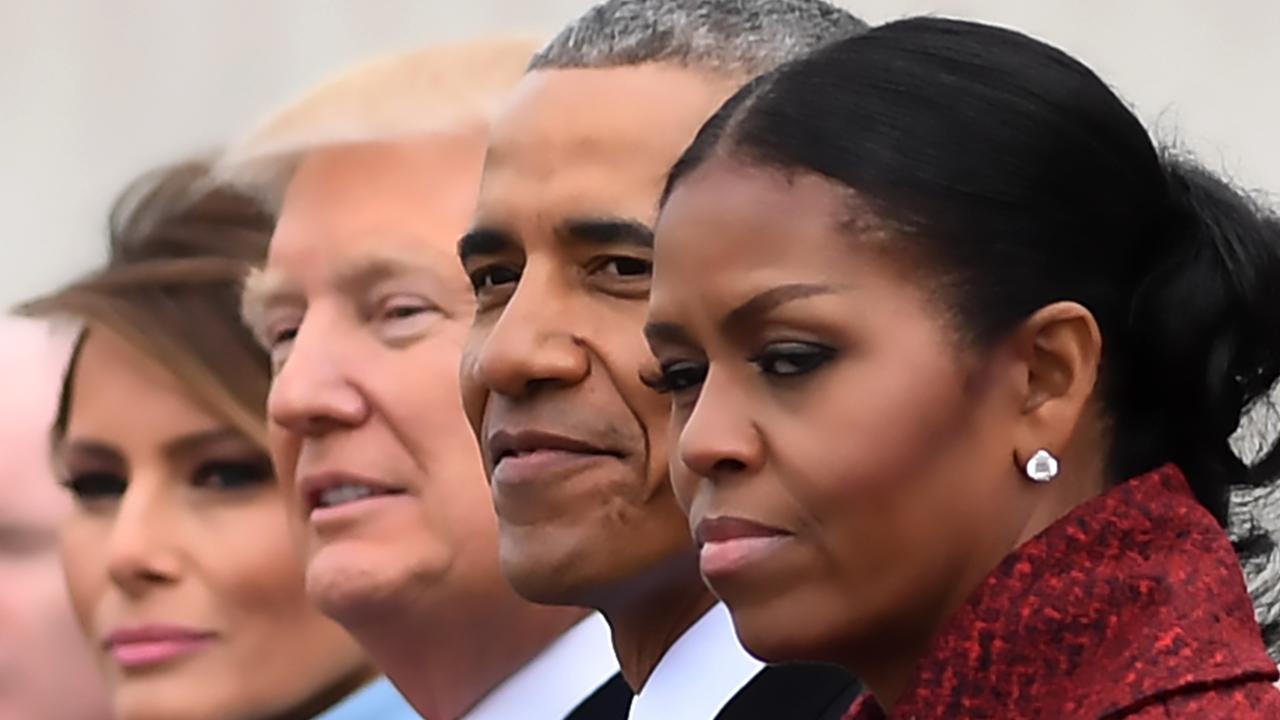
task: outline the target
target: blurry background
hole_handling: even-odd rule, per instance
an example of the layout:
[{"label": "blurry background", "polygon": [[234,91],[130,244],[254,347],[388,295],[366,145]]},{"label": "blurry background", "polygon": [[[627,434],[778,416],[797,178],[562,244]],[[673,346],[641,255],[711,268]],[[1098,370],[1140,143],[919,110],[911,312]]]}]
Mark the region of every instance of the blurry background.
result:
[{"label": "blurry background", "polygon": [[[0,270],[0,308],[50,288],[102,259],[106,212],[114,195],[139,171],[217,146],[267,111],[333,72],[366,57],[489,31],[552,31],[593,2],[583,0],[0,0]],[[1196,150],[1212,166],[1228,172],[1247,187],[1280,191],[1280,41],[1280,1],[1123,0],[842,0],[871,23],[925,11],[1008,24],[1055,43],[1091,64],[1129,100],[1158,134]]]}]

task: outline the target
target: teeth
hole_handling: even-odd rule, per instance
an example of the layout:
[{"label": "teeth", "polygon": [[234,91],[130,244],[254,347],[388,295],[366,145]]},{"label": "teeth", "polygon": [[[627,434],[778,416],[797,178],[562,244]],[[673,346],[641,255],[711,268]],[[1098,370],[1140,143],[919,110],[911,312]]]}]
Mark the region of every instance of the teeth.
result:
[{"label": "teeth", "polygon": [[318,503],[319,507],[331,507],[361,500],[379,493],[369,486],[348,484],[343,484],[328,489],[321,493]]}]

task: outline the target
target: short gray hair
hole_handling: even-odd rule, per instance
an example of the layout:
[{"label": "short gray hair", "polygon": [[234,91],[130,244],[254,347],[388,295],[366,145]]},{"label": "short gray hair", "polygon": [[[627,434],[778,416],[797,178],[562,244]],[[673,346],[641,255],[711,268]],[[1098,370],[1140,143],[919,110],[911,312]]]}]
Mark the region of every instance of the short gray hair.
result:
[{"label": "short gray hair", "polygon": [[666,63],[733,76],[754,77],[831,42],[869,29],[867,24],[847,11],[823,0],[606,0],[588,11],[564,29],[534,56],[528,69],[601,68],[657,63]]}]

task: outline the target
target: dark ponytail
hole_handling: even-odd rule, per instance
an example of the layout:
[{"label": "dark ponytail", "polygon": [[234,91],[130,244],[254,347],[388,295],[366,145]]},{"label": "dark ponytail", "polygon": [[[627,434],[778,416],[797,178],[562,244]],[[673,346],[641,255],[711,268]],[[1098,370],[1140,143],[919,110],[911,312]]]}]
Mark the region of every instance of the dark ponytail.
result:
[{"label": "dark ponytail", "polygon": [[1130,386],[1113,390],[1110,411],[1118,426],[1134,429],[1127,442],[1115,448],[1115,461],[1121,468],[1141,468],[1172,459],[1183,469],[1201,501],[1220,519],[1228,517],[1228,486],[1259,486],[1275,480],[1280,460],[1275,439],[1262,440],[1249,465],[1233,451],[1230,442],[1245,414],[1257,403],[1272,402],[1271,390],[1280,376],[1280,221],[1215,175],[1188,159],[1175,157],[1164,162],[1170,203],[1164,230],[1170,245],[1133,294],[1127,331],[1134,350],[1132,367],[1117,376],[1117,382],[1128,382]]}]

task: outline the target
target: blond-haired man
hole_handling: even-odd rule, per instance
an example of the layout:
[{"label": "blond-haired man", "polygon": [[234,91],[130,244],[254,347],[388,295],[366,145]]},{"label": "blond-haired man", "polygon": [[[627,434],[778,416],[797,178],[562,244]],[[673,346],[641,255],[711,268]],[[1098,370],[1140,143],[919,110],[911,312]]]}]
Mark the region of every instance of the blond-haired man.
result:
[{"label": "blond-haired man", "polygon": [[292,490],[291,518],[300,539],[310,595],[320,608],[351,631],[419,712],[434,720],[463,717],[472,720],[620,717],[630,696],[616,676],[607,628],[599,617],[576,609],[539,606],[518,597],[499,573],[496,524],[475,439],[468,429],[459,398],[457,364],[474,311],[474,292],[454,254],[454,243],[470,224],[492,115],[521,75],[535,45],[524,40],[500,39],[437,47],[376,62],[330,81],[278,113],[229,151],[221,164],[225,177],[257,191],[279,211],[266,268],[246,284],[245,316],[271,354],[275,372],[269,403],[270,443],[281,481]]}]

